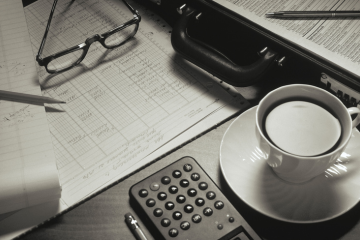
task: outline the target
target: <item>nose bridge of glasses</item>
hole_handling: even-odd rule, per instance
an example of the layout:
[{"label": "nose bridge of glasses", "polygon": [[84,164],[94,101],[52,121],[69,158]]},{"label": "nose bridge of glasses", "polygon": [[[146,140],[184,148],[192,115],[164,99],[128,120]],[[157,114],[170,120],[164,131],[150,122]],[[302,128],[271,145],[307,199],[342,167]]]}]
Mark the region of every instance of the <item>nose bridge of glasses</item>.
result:
[{"label": "nose bridge of glasses", "polygon": [[88,46],[97,41],[100,41],[102,38],[100,35],[96,34],[86,39],[85,43],[87,44],[85,45],[89,45]]}]

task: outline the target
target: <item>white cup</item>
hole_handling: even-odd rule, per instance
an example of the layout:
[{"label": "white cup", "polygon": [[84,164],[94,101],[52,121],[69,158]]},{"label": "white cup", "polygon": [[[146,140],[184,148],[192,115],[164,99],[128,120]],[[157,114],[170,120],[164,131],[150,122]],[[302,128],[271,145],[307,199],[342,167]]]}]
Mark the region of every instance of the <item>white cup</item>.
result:
[{"label": "white cup", "polygon": [[[257,108],[256,115],[256,136],[259,142],[260,149],[263,152],[268,164],[279,177],[289,182],[295,183],[299,183],[308,181],[322,173],[339,158],[341,154],[345,149],[351,137],[352,129],[360,123],[360,114],[354,120],[350,119],[352,114],[360,113],[360,111],[357,107],[348,108],[336,97],[330,93],[320,88],[309,85],[298,84],[294,84],[281,87],[274,90],[267,94],[260,102]],[[308,101],[316,104],[324,108],[336,117],[339,121],[341,125],[341,135],[338,144],[333,150],[322,155],[314,156],[300,156],[289,153],[282,150],[276,146],[267,138],[264,124],[266,117],[272,109],[280,104],[293,100]]]}]

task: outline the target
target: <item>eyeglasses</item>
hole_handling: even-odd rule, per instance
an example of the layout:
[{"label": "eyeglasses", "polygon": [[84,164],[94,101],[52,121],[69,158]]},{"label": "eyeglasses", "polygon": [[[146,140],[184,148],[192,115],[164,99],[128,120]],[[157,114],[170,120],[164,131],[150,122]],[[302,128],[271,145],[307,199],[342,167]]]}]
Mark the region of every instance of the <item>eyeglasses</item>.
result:
[{"label": "eyeglasses", "polygon": [[47,72],[51,74],[63,72],[68,70],[79,64],[85,57],[89,49],[91,44],[97,41],[101,43],[102,46],[108,49],[113,49],[118,47],[122,45],[130,39],[135,35],[138,29],[141,18],[137,11],[133,8],[124,0],[122,0],[124,3],[133,14],[134,18],[119,26],[102,34],[96,34],[86,39],[85,42],[67,49],[63,51],[58,52],[50,56],[43,58],[41,57],[42,53],[46,40],[55,8],[58,0],[54,0],[44,35],[41,43],[39,49],[36,60],[40,66],[45,66]]}]

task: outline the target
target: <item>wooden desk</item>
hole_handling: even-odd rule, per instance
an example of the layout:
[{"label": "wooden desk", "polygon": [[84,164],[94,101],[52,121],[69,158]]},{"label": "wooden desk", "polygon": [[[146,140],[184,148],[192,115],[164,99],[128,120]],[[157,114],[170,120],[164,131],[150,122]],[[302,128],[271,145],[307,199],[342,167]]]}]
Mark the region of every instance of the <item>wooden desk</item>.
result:
[{"label": "wooden desk", "polygon": [[24,240],[47,239],[59,240],[65,239],[70,240],[75,239],[79,240],[100,239],[124,239],[128,240],[135,239],[131,232],[124,221],[124,215],[128,212],[133,213],[145,233],[150,239],[154,239],[146,228],[142,220],[130,205],[128,191],[132,185],[176,160],[184,156],[191,156],[195,158],[209,175],[223,191],[232,203],[264,240],[299,239],[335,239],[350,240],[359,239],[360,233],[360,204],[345,214],[333,220],[322,223],[314,224],[293,224],[276,221],[256,212],[244,203],[230,190],[222,176],[219,164],[219,150],[220,142],[225,131],[233,120],[231,120],[171,153],[153,164],[138,172],[109,189],[79,206],[67,213],[54,219],[37,229],[20,238]]},{"label": "wooden desk", "polygon": [[[153,239],[142,220],[130,205],[128,191],[132,185],[176,160],[184,156],[191,156],[195,158],[209,175],[223,191],[232,203],[264,240],[299,239],[337,239],[348,240],[359,239],[360,233],[360,204],[345,214],[333,220],[316,224],[293,224],[276,221],[256,212],[244,203],[232,193],[222,176],[219,165],[219,150],[220,142],[225,131],[232,121],[231,120],[191,142],[124,180],[118,184],[96,196],[79,206],[63,215],[56,218],[25,235],[19,238],[25,240],[34,240],[65,239],[70,240],[108,239],[123,239],[130,240],[135,239],[124,220],[124,214],[130,212],[136,217],[149,239]],[[253,105],[256,105],[260,98],[270,90],[282,85],[292,83],[314,83],[319,81],[318,73],[308,71],[305,75],[300,67],[301,63],[297,63],[289,66],[286,71],[280,74],[276,71],[269,74],[266,80],[257,86],[247,88],[243,95],[247,97]],[[24,2],[32,2],[35,0],[24,0]]]},{"label": "wooden desk", "polygon": [[347,213],[334,220],[319,224],[313,224],[305,225],[284,223],[270,219],[256,212],[246,205],[231,192],[222,176],[219,165],[219,150],[220,142],[225,131],[230,124],[232,119],[219,127],[209,132],[144,169],[138,172],[111,188],[67,213],[34,230],[21,238],[23,240],[43,239],[50,240],[65,239],[70,240],[75,239],[79,240],[100,239],[124,239],[128,240],[135,239],[130,231],[124,221],[124,213],[131,212],[136,217],[149,239],[153,239],[142,220],[130,205],[128,191],[132,185],[176,160],[187,155],[194,157],[209,175],[223,191],[233,204],[255,230],[265,239],[339,239],[346,240],[359,239],[360,233],[359,212],[360,208],[359,204]]}]

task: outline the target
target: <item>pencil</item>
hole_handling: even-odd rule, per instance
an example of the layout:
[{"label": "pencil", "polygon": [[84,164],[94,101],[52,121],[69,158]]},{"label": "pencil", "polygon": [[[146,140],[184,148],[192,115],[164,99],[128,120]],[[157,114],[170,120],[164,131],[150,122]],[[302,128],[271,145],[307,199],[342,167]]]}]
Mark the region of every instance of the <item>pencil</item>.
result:
[{"label": "pencil", "polygon": [[265,14],[266,17],[275,18],[321,18],[325,17],[334,18],[355,17],[360,17],[360,11],[280,11],[278,12],[270,12]]},{"label": "pencil", "polygon": [[0,99],[4,99],[17,100],[23,102],[31,102],[46,103],[50,104],[63,103],[67,103],[63,101],[62,101],[47,97],[35,95],[21,93],[13,92],[8,91],[0,90]]}]

